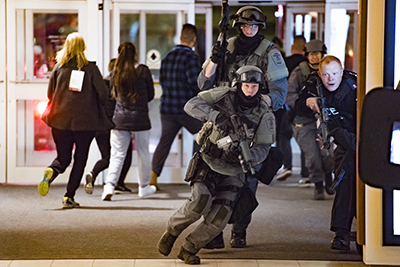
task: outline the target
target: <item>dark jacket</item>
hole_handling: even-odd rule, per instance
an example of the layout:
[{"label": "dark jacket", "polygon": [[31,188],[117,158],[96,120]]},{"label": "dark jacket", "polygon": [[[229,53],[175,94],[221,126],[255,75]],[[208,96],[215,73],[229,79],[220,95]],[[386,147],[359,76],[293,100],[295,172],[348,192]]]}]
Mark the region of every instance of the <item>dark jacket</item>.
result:
[{"label": "dark jacket", "polygon": [[344,128],[351,133],[356,133],[356,98],[357,78],[352,72],[344,71],[342,80],[339,86],[334,92],[330,92],[326,89],[317,73],[312,73],[307,80],[298,97],[295,104],[296,113],[300,116],[306,116],[310,117],[313,116],[314,112],[306,106],[306,100],[310,97],[319,97],[316,86],[317,80],[321,83],[323,95],[326,99],[327,107],[329,111],[329,121],[331,129],[338,127]]},{"label": "dark jacket", "polygon": [[76,60],[72,59],[61,67],[57,63],[51,74],[48,86],[48,94],[49,102],[47,107],[42,116],[42,120],[46,122],[48,126],[61,130],[82,131],[88,131],[109,130],[115,125],[108,119],[103,107],[107,100],[109,93],[102,76],[98,68],[94,62],[90,62],[81,69],[85,72],[81,92],[69,90],[70,79],[72,70],[78,70]]},{"label": "dark jacket", "polygon": [[137,77],[137,81],[136,85],[138,90],[138,97],[135,103],[130,102],[129,99],[121,100],[117,100],[114,113],[113,121],[116,125],[114,129],[118,130],[133,131],[140,131],[147,130],[151,129],[151,125],[148,113],[148,103],[153,99],[155,94],[153,80],[150,71],[147,66],[143,65],[139,65],[137,69],[138,74]]}]

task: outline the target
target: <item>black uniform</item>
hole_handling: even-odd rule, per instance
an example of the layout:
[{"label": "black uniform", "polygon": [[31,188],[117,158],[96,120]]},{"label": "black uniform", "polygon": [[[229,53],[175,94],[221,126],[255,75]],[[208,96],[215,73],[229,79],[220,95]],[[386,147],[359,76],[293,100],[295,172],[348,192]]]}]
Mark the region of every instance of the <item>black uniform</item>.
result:
[{"label": "black uniform", "polygon": [[[337,146],[334,153],[335,167],[335,177],[344,176],[337,188],[332,210],[331,223],[331,231],[346,230],[350,232],[353,218],[356,214],[356,181],[355,177],[356,165],[356,120],[357,82],[356,74],[345,70],[340,85],[334,92],[330,92],[322,85],[323,95],[326,99],[327,106],[329,110],[329,135],[334,138],[334,142]],[[313,111],[306,106],[306,98],[319,96],[316,85],[317,79],[321,80],[316,73],[310,75],[296,102],[296,111],[298,115],[305,116],[310,115]]]}]

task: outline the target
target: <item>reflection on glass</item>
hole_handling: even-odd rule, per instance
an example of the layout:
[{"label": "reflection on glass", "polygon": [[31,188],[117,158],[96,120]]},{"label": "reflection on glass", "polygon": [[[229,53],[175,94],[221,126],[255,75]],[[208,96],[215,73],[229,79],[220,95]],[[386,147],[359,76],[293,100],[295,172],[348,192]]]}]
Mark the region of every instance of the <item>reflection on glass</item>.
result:
[{"label": "reflection on glass", "polygon": [[393,128],[392,131],[391,145],[390,152],[390,162],[396,164],[400,164],[400,122],[394,122]]},{"label": "reflection on glass", "polygon": [[48,78],[55,64],[55,60],[56,52],[60,50],[62,47],[68,34],[74,32],[78,31],[78,14],[54,14],[36,13],[34,16],[34,40],[33,44],[34,60],[34,78]]},{"label": "reflection on glass", "polygon": [[316,12],[311,12],[307,13],[294,13],[293,16],[293,20],[294,18],[293,24],[295,27],[293,35],[302,35],[306,38],[307,42],[310,40],[316,39],[318,27],[318,15],[320,15]]},{"label": "reflection on glass", "polygon": [[[176,14],[164,14],[161,16],[158,14],[146,14],[146,23],[147,27],[146,36],[146,53],[151,50],[158,50],[161,59],[171,50],[173,49],[175,45],[180,43],[179,38],[176,34]],[[152,73],[154,81],[158,81],[159,73],[159,69],[154,69],[149,66]],[[179,31],[180,34],[180,28]]]},{"label": "reflection on glass", "polygon": [[357,15],[356,11],[352,10],[347,10],[347,16],[348,14],[350,20],[348,29],[347,38],[345,49],[345,53],[344,68],[347,70],[357,71],[356,68],[354,60],[354,56],[356,52],[355,48],[356,44],[354,42],[356,38],[355,33],[356,35],[356,29],[359,25],[355,25],[355,21],[354,20]]},{"label": "reflection on glass", "polygon": [[120,17],[120,41],[121,43],[128,42],[132,42],[135,46],[137,50],[137,54],[140,54],[139,47],[140,22],[140,18],[139,14],[121,14]]},{"label": "reflection on glass", "polygon": [[43,113],[47,105],[47,101],[34,100],[33,103],[34,113],[33,111],[34,119],[34,151],[41,151],[46,152],[51,151],[55,151],[55,144],[52,137],[51,129],[46,123],[41,120],[41,116]]},{"label": "reflection on glass", "polygon": [[200,62],[204,62],[209,55],[205,55],[205,36],[206,22],[206,18],[205,14],[196,14],[195,20],[195,24],[198,30],[197,37],[196,41],[195,52],[199,57]]}]

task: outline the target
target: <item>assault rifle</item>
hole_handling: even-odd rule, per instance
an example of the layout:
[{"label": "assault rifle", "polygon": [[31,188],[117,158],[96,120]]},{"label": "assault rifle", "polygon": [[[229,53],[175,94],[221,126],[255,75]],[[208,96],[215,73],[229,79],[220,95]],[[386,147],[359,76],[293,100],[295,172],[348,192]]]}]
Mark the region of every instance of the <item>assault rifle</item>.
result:
[{"label": "assault rifle", "polygon": [[255,176],[255,171],[251,164],[252,156],[249,143],[247,139],[253,138],[254,134],[253,129],[248,129],[247,124],[242,122],[239,117],[236,113],[231,99],[229,95],[214,104],[218,109],[228,115],[231,123],[233,127],[234,133],[222,138],[216,142],[219,148],[224,148],[231,145],[232,143],[239,142],[239,147],[240,155],[238,156],[243,172],[247,173],[250,169],[251,174]]},{"label": "assault rifle", "polygon": [[226,60],[225,56],[227,52],[227,41],[226,34],[229,28],[229,7],[228,0],[222,0],[221,15],[221,19],[219,23],[219,35],[217,41],[218,42],[219,42],[224,55],[218,64],[218,71],[216,79],[216,84],[218,84],[218,86],[229,85],[229,80],[227,71]]},{"label": "assault rifle", "polygon": [[325,149],[326,149],[327,155],[330,155],[330,137],[328,136],[329,132],[329,128],[328,124],[329,118],[328,108],[327,106],[326,99],[323,95],[322,86],[321,82],[317,77],[317,83],[316,85],[318,93],[320,97],[320,110],[321,112],[316,114],[317,122],[317,127],[320,129],[322,137],[322,142]]}]

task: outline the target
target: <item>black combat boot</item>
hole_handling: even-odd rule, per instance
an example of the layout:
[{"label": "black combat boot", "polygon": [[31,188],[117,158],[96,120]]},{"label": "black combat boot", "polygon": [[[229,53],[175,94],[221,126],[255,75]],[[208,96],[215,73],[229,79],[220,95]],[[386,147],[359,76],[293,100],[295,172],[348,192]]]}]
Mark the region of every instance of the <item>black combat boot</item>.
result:
[{"label": "black combat boot", "polygon": [[317,200],[324,200],[325,198],[324,191],[324,187],[323,182],[319,182],[315,183],[314,195],[314,199]]},{"label": "black combat boot", "polygon": [[200,264],[200,259],[197,255],[192,253],[188,251],[182,247],[178,255],[178,258],[185,262],[185,264],[193,265],[197,265]]},{"label": "black combat boot", "polygon": [[230,245],[233,248],[242,248],[246,247],[246,232],[242,233],[238,233],[232,232],[231,236]]},{"label": "black combat boot", "polygon": [[334,239],[331,242],[331,249],[335,250],[346,251],[350,250],[350,235],[349,231],[343,229],[336,231]]},{"label": "black combat boot", "polygon": [[166,231],[163,235],[159,241],[158,246],[159,252],[165,256],[168,256],[170,253],[174,243],[176,241],[177,237],[172,235]]},{"label": "black combat boot", "polygon": [[219,234],[212,240],[203,247],[205,249],[221,249],[225,247],[224,244],[223,236],[223,232],[219,232],[221,233]]}]

